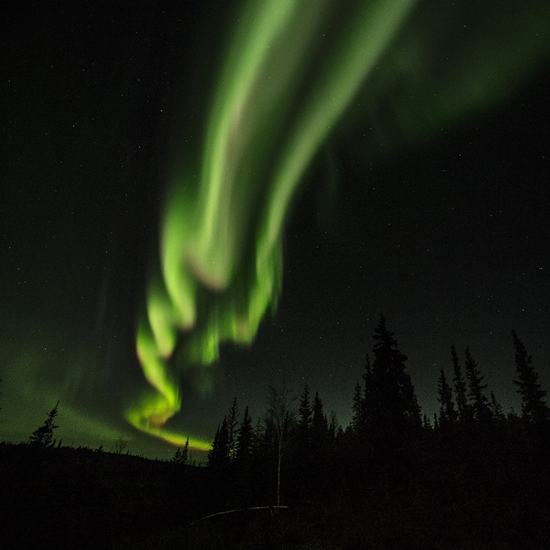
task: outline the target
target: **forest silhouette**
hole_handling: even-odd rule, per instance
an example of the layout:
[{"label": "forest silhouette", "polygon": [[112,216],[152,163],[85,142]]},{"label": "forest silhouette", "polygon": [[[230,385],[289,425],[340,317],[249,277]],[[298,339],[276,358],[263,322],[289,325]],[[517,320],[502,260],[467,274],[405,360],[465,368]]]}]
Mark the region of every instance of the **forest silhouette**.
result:
[{"label": "forest silhouette", "polygon": [[407,360],[382,316],[373,334],[374,344],[367,354],[361,380],[350,390],[351,422],[346,428],[339,425],[334,414],[327,414],[320,396],[306,384],[298,397],[287,386],[269,387],[266,412],[254,420],[246,405],[241,415],[236,397],[218,426],[205,464],[191,461],[188,445],[176,450],[171,461],[152,460],[131,455],[120,442],[112,454],[100,449],[66,447],[54,439],[58,403],[25,444],[0,443],[0,545],[5,548],[33,545],[40,547],[190,548],[481,549],[544,549],[550,542],[550,409],[535,366],[518,334],[511,332],[516,371],[510,373],[521,400],[521,412],[504,412],[468,347],[461,358],[454,345],[448,350],[452,372],[441,369],[437,383],[439,410],[431,419],[422,414],[406,364]]}]

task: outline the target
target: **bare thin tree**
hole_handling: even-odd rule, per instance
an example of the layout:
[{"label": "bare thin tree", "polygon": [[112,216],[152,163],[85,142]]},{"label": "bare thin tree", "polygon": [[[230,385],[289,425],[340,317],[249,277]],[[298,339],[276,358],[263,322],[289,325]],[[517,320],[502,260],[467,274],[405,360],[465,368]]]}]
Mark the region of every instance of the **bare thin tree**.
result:
[{"label": "bare thin tree", "polygon": [[291,395],[284,382],[277,388],[269,385],[268,410],[268,418],[273,424],[276,437],[277,459],[277,501],[276,505],[280,507],[281,487],[281,466],[285,448],[287,431],[295,413],[290,409],[296,398]]}]

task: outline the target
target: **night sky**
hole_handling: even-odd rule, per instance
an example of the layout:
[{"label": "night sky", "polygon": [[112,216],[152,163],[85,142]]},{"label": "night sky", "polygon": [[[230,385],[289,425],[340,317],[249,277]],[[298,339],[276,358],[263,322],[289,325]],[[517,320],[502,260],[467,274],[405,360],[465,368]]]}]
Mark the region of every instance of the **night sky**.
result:
[{"label": "night sky", "polygon": [[[437,377],[442,366],[451,379],[450,345],[455,344],[461,358],[467,345],[505,412],[520,406],[514,385],[514,357],[510,330],[515,330],[533,357],[543,388],[550,390],[550,311],[549,72],[548,11],[543,2],[526,3],[520,14],[501,12],[500,3],[487,0],[458,8],[427,1],[416,3],[393,43],[311,160],[286,219],[282,291],[275,314],[267,313],[251,347],[223,344],[219,361],[207,370],[213,374],[213,392],[204,398],[181,375],[181,411],[169,423],[173,430],[209,441],[236,395],[241,413],[248,404],[254,417],[264,413],[269,385],[286,384],[297,395],[306,383],[321,395],[327,414],[334,410],[344,428],[350,421],[353,389],[363,372],[366,352],[373,348],[372,333],[382,312],[408,361],[408,368],[423,411],[431,417],[437,409]],[[57,2],[55,9],[25,1],[4,20],[8,28],[0,40],[0,220],[0,440],[25,441],[59,399],[58,436],[66,445],[114,448],[117,437],[127,438],[130,452],[166,458],[175,452],[171,445],[136,431],[124,418],[124,409],[146,385],[136,353],[136,326],[144,305],[149,274],[158,261],[159,226],[167,184],[176,158],[200,156],[205,124],[237,14],[222,2]],[[343,2],[343,15],[326,20],[327,36],[353,11],[353,2]],[[321,66],[331,50],[320,39],[311,63]]]}]

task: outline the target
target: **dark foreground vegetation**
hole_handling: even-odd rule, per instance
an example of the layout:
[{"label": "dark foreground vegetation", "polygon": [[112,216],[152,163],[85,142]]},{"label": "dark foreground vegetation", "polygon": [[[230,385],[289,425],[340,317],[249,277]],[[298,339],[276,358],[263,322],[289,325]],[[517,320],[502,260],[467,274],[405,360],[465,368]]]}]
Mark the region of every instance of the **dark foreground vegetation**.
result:
[{"label": "dark foreground vegetation", "polygon": [[265,416],[253,423],[247,408],[240,417],[236,399],[218,428],[206,467],[187,465],[187,449],[179,449],[171,462],[149,460],[122,453],[107,453],[97,450],[54,447],[52,437],[56,408],[27,444],[0,446],[0,547],[176,549],[469,549],[537,550],[550,548],[550,410],[531,359],[517,334],[512,334],[516,364],[515,383],[522,401],[522,412],[504,414],[494,395],[484,386],[482,372],[467,348],[463,366],[455,349],[451,348],[452,374],[441,371],[438,383],[439,413],[430,420],[421,414],[404,357],[382,318],[374,334],[375,344],[352,398],[353,421],[345,430],[324,413],[322,401],[305,386],[296,403],[286,388],[271,388]]}]

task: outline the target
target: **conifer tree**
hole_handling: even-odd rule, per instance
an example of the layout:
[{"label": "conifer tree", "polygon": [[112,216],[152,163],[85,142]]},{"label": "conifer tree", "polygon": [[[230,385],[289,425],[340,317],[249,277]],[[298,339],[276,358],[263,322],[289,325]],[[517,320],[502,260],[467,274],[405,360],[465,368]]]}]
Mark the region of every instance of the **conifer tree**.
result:
[{"label": "conifer tree", "polygon": [[304,386],[299,398],[299,404],[295,434],[290,434],[289,457],[288,462],[292,477],[300,481],[300,486],[302,491],[311,486],[312,480],[315,476],[312,466],[315,450],[315,443],[313,429],[313,406],[309,386],[306,382]]},{"label": "conifer tree", "polygon": [[506,418],[503,412],[502,406],[498,401],[493,391],[491,391],[490,394],[489,406],[492,416],[495,421],[500,423],[505,422]]},{"label": "conifer tree", "polygon": [[440,426],[445,427],[456,422],[458,416],[455,407],[452,397],[452,390],[446,379],[443,369],[441,367],[440,372],[440,376],[438,380],[438,401],[440,404],[439,420]]},{"label": "conifer tree", "polygon": [[484,378],[480,371],[476,362],[473,358],[468,346],[465,350],[465,371],[469,386],[468,398],[470,402],[474,420],[480,422],[485,422],[491,419],[491,412],[488,405],[488,400],[484,392],[488,385],[482,383]]},{"label": "conifer tree", "polygon": [[59,402],[57,402],[54,408],[50,412],[44,424],[34,431],[30,438],[30,444],[33,446],[43,448],[54,446],[53,433],[58,426],[54,424],[54,420],[58,413],[58,406]]},{"label": "conifer tree", "polygon": [[257,418],[256,423],[252,430],[251,442],[251,446],[252,458],[256,459],[260,458],[263,454],[264,437],[265,425],[261,418]]},{"label": "conifer tree", "polygon": [[339,424],[336,411],[332,410],[329,419],[327,419],[328,424],[327,429],[328,436],[330,441],[333,441],[343,433],[343,430],[340,424]]},{"label": "conifer tree", "polygon": [[250,461],[252,450],[253,433],[252,422],[249,412],[249,407],[247,406],[244,412],[243,419],[241,423],[237,439],[236,461],[241,464],[246,464]]},{"label": "conifer tree", "polygon": [[186,442],[181,452],[181,461],[183,464],[187,464],[189,459],[189,437],[186,437]]},{"label": "conifer tree", "polygon": [[307,383],[306,383],[300,397],[299,414],[298,425],[301,438],[307,438],[310,431],[312,418],[312,413],[309,395],[309,387]]},{"label": "conifer tree", "polygon": [[364,429],[364,412],[365,406],[362,388],[358,381],[355,386],[354,391],[352,406],[352,414],[351,427],[353,431],[356,435],[360,435]]},{"label": "conifer tree", "polygon": [[357,381],[354,390],[352,405],[352,420],[350,426],[352,432],[361,437],[365,436],[365,432],[368,421],[367,416],[375,410],[375,392],[373,383],[372,370],[369,354],[367,352],[365,364],[365,371],[362,376],[364,383],[364,389]]},{"label": "conifer tree", "polygon": [[467,398],[467,389],[456,350],[455,346],[451,345],[451,352],[454,376],[453,380],[456,399],[458,418],[461,422],[468,422],[471,418],[471,414]]},{"label": "conifer tree", "polygon": [[410,376],[406,371],[407,357],[401,353],[393,334],[387,329],[384,317],[382,315],[373,335],[376,342],[373,348],[374,357],[372,365],[368,361],[365,375],[365,392],[364,411],[365,425],[364,434],[361,438],[362,455],[368,460],[368,476],[378,481],[384,489],[387,498],[389,498],[390,484],[399,483],[410,471],[406,464],[413,458],[422,424],[421,414]]},{"label": "conifer tree", "polygon": [[189,439],[188,436],[184,447],[179,446],[176,451],[171,460],[171,462],[178,464],[187,464],[188,460],[188,455]]},{"label": "conifer tree", "polygon": [[550,422],[550,408],[545,400],[547,393],[538,382],[539,376],[532,363],[532,357],[528,355],[525,346],[513,330],[512,335],[514,345],[516,370],[517,377],[513,383],[518,387],[517,391],[521,397],[522,401],[521,409],[523,419],[540,427],[547,426]]},{"label": "conifer tree", "polygon": [[181,459],[181,448],[182,447],[178,446],[175,452],[170,461],[170,462],[175,463],[180,463]]},{"label": "conifer tree", "polygon": [[212,447],[208,454],[207,466],[216,469],[222,469],[228,466],[230,462],[229,447],[229,434],[228,430],[227,419],[224,418],[221,425],[218,426],[214,439]]},{"label": "conifer tree", "polygon": [[326,483],[327,473],[327,465],[330,452],[329,426],[322,401],[317,391],[313,399],[312,410],[312,422],[310,440],[309,456],[305,456],[305,463],[307,467],[307,471],[303,477],[307,482],[310,488],[317,487]]},{"label": "conifer tree", "polygon": [[233,460],[235,456],[237,447],[238,425],[239,425],[238,418],[239,412],[238,410],[237,399],[235,396],[231,407],[226,418],[227,422],[228,440],[228,451],[230,459]]},{"label": "conifer tree", "polygon": [[312,431],[313,437],[317,440],[323,439],[327,432],[328,428],[328,424],[326,416],[324,412],[323,405],[318,392],[316,392],[313,403]]},{"label": "conifer tree", "polygon": [[420,409],[410,377],[405,371],[406,367],[405,363],[408,358],[399,351],[397,342],[394,338],[394,334],[386,329],[385,318],[381,316],[379,324],[375,330],[374,339],[378,342],[373,346],[374,359],[372,367],[368,369],[365,379],[370,383],[366,391],[366,404],[367,421],[385,424],[385,429],[402,433],[408,427],[421,425]]}]

